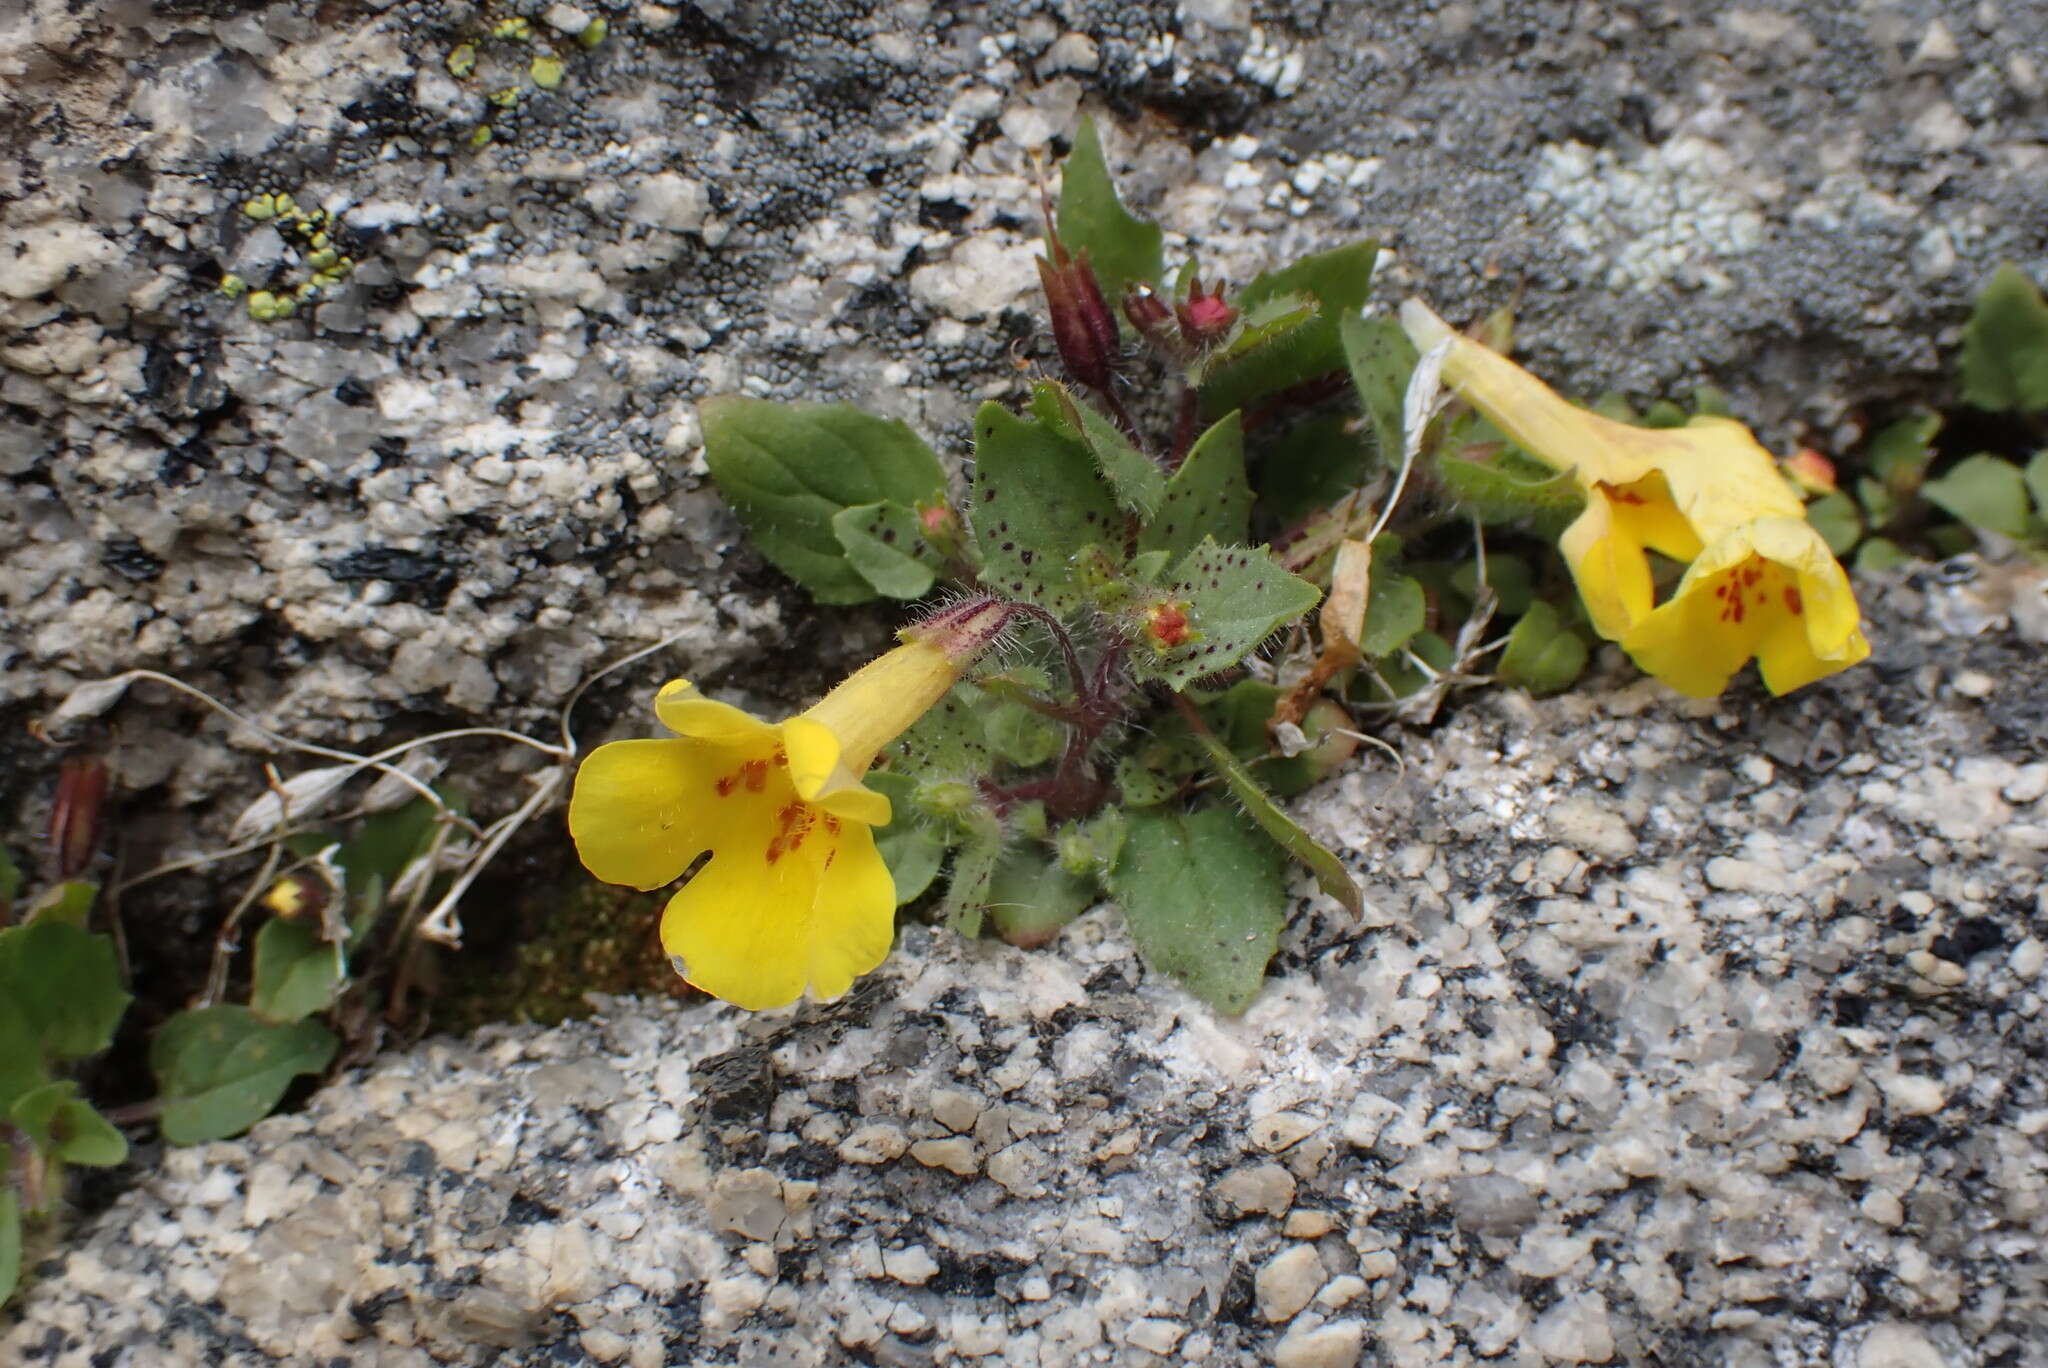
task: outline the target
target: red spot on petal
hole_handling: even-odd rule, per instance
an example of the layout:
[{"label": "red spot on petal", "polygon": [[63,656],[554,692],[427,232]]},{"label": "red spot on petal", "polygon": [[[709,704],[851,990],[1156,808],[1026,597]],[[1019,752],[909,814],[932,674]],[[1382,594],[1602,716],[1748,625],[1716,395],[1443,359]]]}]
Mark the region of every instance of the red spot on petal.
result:
[{"label": "red spot on petal", "polygon": [[1803,615],[1803,599],[1799,590],[1795,587],[1787,587],[1784,592],[1785,605],[1793,615]]},{"label": "red spot on petal", "polygon": [[729,797],[738,783],[738,775],[734,774],[721,777],[715,783],[716,793],[721,797]]},{"label": "red spot on petal", "polygon": [[762,792],[765,787],[769,765],[766,760],[749,760],[742,765],[741,770],[746,788],[751,792]]},{"label": "red spot on petal", "polygon": [[821,818],[828,834],[837,837],[841,831],[841,823],[835,816],[829,813],[824,813]]}]

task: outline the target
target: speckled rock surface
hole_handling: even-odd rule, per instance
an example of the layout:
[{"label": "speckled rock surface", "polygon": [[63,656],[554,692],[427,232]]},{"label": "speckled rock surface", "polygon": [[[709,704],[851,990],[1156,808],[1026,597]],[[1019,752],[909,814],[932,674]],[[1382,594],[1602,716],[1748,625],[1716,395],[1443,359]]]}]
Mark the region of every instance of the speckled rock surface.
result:
[{"label": "speckled rock surface", "polygon": [[1144,970],[1120,932],[1096,915],[1034,955],[911,931],[887,967],[843,1001],[768,1017],[613,1000],[604,1019],[550,1030],[494,1030],[387,1058],[241,1140],[172,1153],[37,1268],[0,1359],[34,1365],[839,1364],[1560,1364],[2025,1368],[2048,1342],[2048,1018],[2048,709],[2048,579],[1963,567],[1894,591],[1875,614],[1876,662],[1789,699],[1679,705],[1647,683],[1538,702],[1499,694],[1405,744],[1406,764],[1344,774],[1302,804],[1368,887],[1363,925],[1306,893],[1265,993],[1242,1020],[1221,1019]]},{"label": "speckled rock surface", "polygon": [[[442,721],[540,722],[594,664],[676,632],[675,667],[715,681],[745,659],[748,684],[795,698],[822,681],[760,658],[832,662],[859,653],[748,554],[702,479],[693,401],[713,391],[852,398],[910,420],[956,453],[973,403],[1019,384],[1010,348],[1027,330],[1035,175],[1080,108],[1108,115],[1112,153],[1135,200],[1226,276],[1369,231],[1386,235],[1388,294],[1423,289],[1453,316],[1520,298],[1525,349],[1571,388],[1672,392],[1710,376],[1783,439],[1794,416],[1829,422],[1861,400],[1926,383],[1974,285],[2001,256],[2048,266],[2043,5],[1582,6],[1538,0],[1461,3],[856,3],[828,0],[484,7],[462,0],[15,0],[0,23],[0,746],[74,682],[139,664],[171,669],[291,730],[356,741]],[[179,804],[259,782],[225,736],[137,696],[112,757],[126,787]],[[260,324],[215,289],[224,272],[288,287],[311,267],[243,203],[278,190],[336,214],[355,276],[288,320]],[[563,51],[550,89],[533,77],[534,43],[484,37],[526,10],[532,32]],[[0,780],[0,811],[43,782],[48,758],[18,750]],[[611,32],[588,50],[570,36],[598,16]]]}]

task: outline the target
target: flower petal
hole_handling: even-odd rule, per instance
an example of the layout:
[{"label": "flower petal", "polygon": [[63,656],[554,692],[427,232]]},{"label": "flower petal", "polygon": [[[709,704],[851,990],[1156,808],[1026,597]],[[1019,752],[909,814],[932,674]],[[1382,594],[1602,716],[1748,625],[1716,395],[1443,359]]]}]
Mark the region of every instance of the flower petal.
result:
[{"label": "flower petal", "polygon": [[[840,762],[842,750],[839,738],[831,728],[805,714],[784,721],[781,730],[791,780],[798,794],[807,800],[816,798],[841,771]],[[851,776],[846,776],[847,782],[858,782]]]},{"label": "flower petal", "polygon": [[1590,491],[1585,509],[1560,537],[1560,549],[1570,568],[1595,630],[1612,641],[1624,638],[1652,610],[1654,594],[1650,568],[1641,545],[1617,526],[1613,507],[1601,488]]},{"label": "flower petal", "polygon": [[600,880],[647,890],[678,878],[698,855],[710,847],[719,823],[707,808],[716,780],[717,754],[690,740],[648,739],[614,742],[596,748],[578,767],[569,809],[569,828],[582,863]]},{"label": "flower petal", "polygon": [[865,825],[848,822],[835,834],[818,828],[795,855],[770,862],[748,848],[722,849],[668,904],[661,927],[663,945],[690,983],[750,1011],[786,1005],[809,988],[816,996],[836,996],[885,958],[893,937],[894,885]]},{"label": "flower petal", "polygon": [[759,740],[774,729],[771,725],[734,706],[709,699],[691,682],[678,679],[664,685],[655,699],[655,711],[660,721],[679,735],[719,744],[737,744]]},{"label": "flower petal", "polygon": [[1718,593],[1730,575],[1752,561],[1754,551],[1748,536],[1737,534],[1706,548],[1685,574],[1671,599],[1647,615],[1622,640],[1622,645],[1639,667],[1690,697],[1714,697],[1724,689],[1729,679],[1748,661],[1770,622],[1762,612],[1745,612],[1731,619],[1724,599]]},{"label": "flower petal", "polygon": [[818,806],[835,815],[871,827],[888,826],[894,816],[891,801],[885,794],[857,784],[824,793],[817,801]]}]

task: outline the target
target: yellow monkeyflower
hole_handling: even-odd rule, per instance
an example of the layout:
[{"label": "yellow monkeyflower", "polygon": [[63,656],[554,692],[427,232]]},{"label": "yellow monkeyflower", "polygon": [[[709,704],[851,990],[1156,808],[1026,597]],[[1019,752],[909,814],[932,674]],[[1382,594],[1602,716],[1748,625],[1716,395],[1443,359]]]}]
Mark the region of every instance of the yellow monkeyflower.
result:
[{"label": "yellow monkeyflower", "polygon": [[[1531,455],[1576,479],[1587,506],[1559,540],[1596,632],[1621,644],[1644,669],[1694,697],[1715,695],[1752,654],[1759,656],[1766,685],[1780,694],[1855,663],[1869,654],[1846,574],[1805,516],[1804,503],[1746,427],[1729,419],[1701,415],[1680,429],[1649,429],[1621,423],[1570,404],[1530,373],[1477,342],[1455,333],[1420,301],[1409,300],[1400,311],[1403,328],[1422,351],[1450,340],[1441,373],[1445,382]],[[1669,603],[1656,606],[1649,550],[1695,565]],[[1709,601],[1730,575],[1749,581],[1748,596]],[[1781,591],[1758,601],[1767,581]],[[1692,635],[1672,632],[1682,617]]]},{"label": "yellow monkeyflower", "polygon": [[963,601],[904,633],[904,643],[851,675],[806,712],[775,724],[706,697],[689,681],[675,680],[658,691],[654,712],[675,738],[617,741],[598,748],[580,765],[570,805],[569,826],[582,862],[597,878],[646,890],[675,881],[708,850],[711,859],[669,900],[661,924],[661,942],[685,979],[708,993],[753,1010],[783,1005],[804,994],[835,997],[884,959],[892,942],[896,890],[871,833],[892,820],[890,801],[861,782],[878,752],[944,696],[970,661],[1001,632],[1015,610],[992,599]]}]

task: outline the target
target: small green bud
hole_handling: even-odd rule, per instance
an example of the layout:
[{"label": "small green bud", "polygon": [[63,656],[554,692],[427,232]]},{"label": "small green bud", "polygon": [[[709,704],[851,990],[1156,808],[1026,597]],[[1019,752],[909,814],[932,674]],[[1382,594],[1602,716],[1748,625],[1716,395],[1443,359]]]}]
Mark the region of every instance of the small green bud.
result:
[{"label": "small green bud", "polygon": [[446,67],[451,74],[459,79],[466,78],[473,73],[477,62],[477,52],[474,44],[464,43],[451,50],[446,59]]},{"label": "small green bud", "polygon": [[558,58],[547,56],[535,58],[529,68],[531,77],[535,84],[543,89],[552,90],[560,86],[566,71],[565,63]]},{"label": "small green bud", "polygon": [[913,794],[913,801],[916,806],[933,817],[951,819],[962,818],[976,806],[977,796],[973,785],[959,781],[933,781],[920,783]]}]

